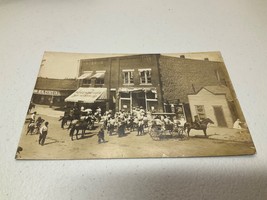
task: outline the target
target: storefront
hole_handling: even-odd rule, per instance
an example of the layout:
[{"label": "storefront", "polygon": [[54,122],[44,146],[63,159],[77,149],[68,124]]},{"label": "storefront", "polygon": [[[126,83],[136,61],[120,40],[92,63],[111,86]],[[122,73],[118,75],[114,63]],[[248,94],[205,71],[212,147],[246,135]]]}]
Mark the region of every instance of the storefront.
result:
[{"label": "storefront", "polygon": [[48,78],[38,77],[36,83],[33,93],[32,99],[33,103],[37,104],[55,106],[63,107],[65,104],[65,98],[66,98],[74,92],[77,88],[77,83],[78,83],[76,79],[56,79]]},{"label": "storefront", "polygon": [[175,99],[177,100],[170,100],[164,103],[164,112],[169,113],[174,113],[175,115],[178,119],[181,118],[187,118],[186,111],[185,112],[185,107],[186,107],[184,103],[181,103],[179,99]]},{"label": "storefront", "polygon": [[72,94],[65,99],[65,102],[74,103],[79,104],[79,106],[83,106],[86,108],[90,108],[93,110],[94,110],[98,107],[99,107],[104,111],[108,109],[107,90],[107,88],[102,88],[84,87],[80,87]]},{"label": "storefront", "polygon": [[56,106],[62,106],[64,105],[64,101],[66,97],[70,95],[74,91],[66,91],[52,90],[48,90],[34,89],[32,99],[33,103],[45,105]]},{"label": "storefront", "polygon": [[135,108],[142,108],[146,110],[147,111],[155,111],[159,110],[159,106],[157,98],[157,92],[156,88],[119,88],[118,92],[119,106],[119,110],[123,110],[131,112]]}]

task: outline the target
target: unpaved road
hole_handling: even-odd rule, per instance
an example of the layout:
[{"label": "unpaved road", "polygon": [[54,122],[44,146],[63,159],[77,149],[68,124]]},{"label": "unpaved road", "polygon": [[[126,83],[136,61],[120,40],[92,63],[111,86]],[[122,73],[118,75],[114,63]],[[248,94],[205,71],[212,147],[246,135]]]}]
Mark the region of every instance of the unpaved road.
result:
[{"label": "unpaved road", "polygon": [[144,136],[136,136],[136,132],[132,132],[123,137],[117,137],[117,135],[109,136],[105,133],[106,143],[98,144],[97,137],[98,128],[93,131],[87,131],[84,139],[70,141],[69,132],[60,128],[60,124],[58,118],[44,115],[39,115],[49,122],[49,130],[46,141],[44,146],[39,145],[38,142],[39,135],[26,135],[26,128],[27,124],[25,122],[19,145],[24,148],[19,159],[80,159],[113,158],[134,158],[157,157],[182,157],[209,156],[232,155],[245,155],[254,153],[255,149],[248,133],[237,133],[230,130],[229,131],[213,128],[209,128],[208,132],[211,136],[208,138],[203,137],[203,133],[200,131],[192,131],[191,137],[183,140],[173,138],[169,138],[159,141],[153,141],[149,134],[145,134]]}]

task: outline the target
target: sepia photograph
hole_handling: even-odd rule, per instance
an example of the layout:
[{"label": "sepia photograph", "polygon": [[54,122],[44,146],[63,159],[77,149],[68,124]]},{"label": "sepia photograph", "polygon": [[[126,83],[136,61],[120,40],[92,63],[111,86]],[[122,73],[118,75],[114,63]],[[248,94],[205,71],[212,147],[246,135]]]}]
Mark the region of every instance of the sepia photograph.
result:
[{"label": "sepia photograph", "polygon": [[255,154],[256,150],[246,121],[241,109],[228,73],[220,52],[212,52],[163,54],[97,54],[75,53],[45,52],[40,64],[40,68],[26,116],[16,154],[16,159],[94,159],[117,158],[144,158],[226,156],[249,155]]}]

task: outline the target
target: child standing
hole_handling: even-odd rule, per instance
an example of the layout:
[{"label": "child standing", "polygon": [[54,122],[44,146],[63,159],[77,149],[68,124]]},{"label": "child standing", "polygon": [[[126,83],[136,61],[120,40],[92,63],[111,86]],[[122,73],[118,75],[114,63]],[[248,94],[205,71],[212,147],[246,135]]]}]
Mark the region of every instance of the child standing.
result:
[{"label": "child standing", "polygon": [[103,126],[98,133],[97,135],[98,137],[98,142],[100,145],[101,141],[104,143],[105,143],[104,135],[104,131]]}]

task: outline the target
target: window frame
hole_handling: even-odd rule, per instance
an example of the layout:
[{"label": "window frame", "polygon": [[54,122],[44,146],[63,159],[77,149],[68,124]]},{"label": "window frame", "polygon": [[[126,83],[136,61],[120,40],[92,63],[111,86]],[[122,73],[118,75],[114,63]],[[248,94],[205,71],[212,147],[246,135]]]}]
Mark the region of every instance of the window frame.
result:
[{"label": "window frame", "polygon": [[[152,72],[151,68],[146,68],[148,69],[138,69],[140,78],[139,77],[140,81],[140,85],[152,85]],[[144,73],[144,77],[143,78],[142,73]],[[148,75],[150,75],[150,77],[149,77]],[[150,78],[150,82],[149,80],[148,82],[149,79]],[[144,78],[144,83],[143,81]]]},{"label": "window frame", "polygon": [[[204,105],[195,105],[195,109],[196,113],[198,116],[200,120],[205,119],[206,118],[206,114],[205,107]],[[203,111],[201,112],[200,113],[198,107],[201,106]],[[203,116],[205,117],[200,117]]]},{"label": "window frame", "polygon": [[[122,69],[123,77],[123,85],[134,85],[134,70],[132,69],[124,69],[123,71]],[[126,82],[126,77],[128,78],[128,82]]]}]

